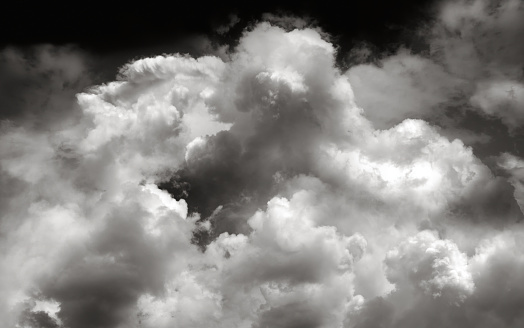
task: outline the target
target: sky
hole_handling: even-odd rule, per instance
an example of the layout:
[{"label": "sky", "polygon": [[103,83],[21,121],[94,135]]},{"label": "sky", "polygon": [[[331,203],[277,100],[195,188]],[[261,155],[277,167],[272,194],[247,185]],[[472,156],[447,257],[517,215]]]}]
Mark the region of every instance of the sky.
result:
[{"label": "sky", "polygon": [[524,3],[519,0],[469,0],[401,1],[390,2],[370,1],[279,3],[196,3],[174,10],[152,2],[137,6],[84,2],[81,7],[17,4],[0,23],[0,291],[0,328],[179,328],[192,327],[285,328],[349,328],[524,327],[524,133]]}]

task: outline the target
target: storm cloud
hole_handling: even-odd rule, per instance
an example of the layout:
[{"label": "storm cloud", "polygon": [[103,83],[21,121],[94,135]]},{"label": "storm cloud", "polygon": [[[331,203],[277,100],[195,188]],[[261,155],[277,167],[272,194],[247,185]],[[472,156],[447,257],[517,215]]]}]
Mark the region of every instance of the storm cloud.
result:
[{"label": "storm cloud", "polygon": [[[372,64],[363,58],[344,70],[337,62],[338,46],[311,18],[269,14],[244,30],[234,47],[223,47],[220,56],[161,55],[133,60],[121,67],[115,80],[97,84],[89,55],[72,46],[42,46],[24,49],[6,48],[0,54],[1,90],[0,169],[0,315],[6,327],[120,328],[217,327],[276,328],[309,327],[520,327],[524,324],[524,230],[522,226],[524,199],[524,160],[518,139],[524,119],[523,54],[523,4],[516,0],[497,1],[446,1],[437,6],[434,19],[418,31],[429,51],[417,52],[401,46],[394,54],[378,54]],[[232,14],[230,24],[220,27],[224,35],[241,20]],[[374,50],[357,48],[349,57]]]}]

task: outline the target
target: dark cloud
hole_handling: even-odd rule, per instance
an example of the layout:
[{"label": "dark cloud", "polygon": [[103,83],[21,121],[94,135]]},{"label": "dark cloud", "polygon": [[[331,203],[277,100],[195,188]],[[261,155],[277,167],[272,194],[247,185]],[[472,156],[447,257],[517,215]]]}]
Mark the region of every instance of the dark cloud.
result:
[{"label": "dark cloud", "polygon": [[89,59],[87,55],[73,46],[56,47],[51,45],[41,45],[20,50],[12,47],[3,49],[0,53],[0,103],[2,107],[1,120],[9,120],[18,124],[22,123],[29,128],[38,129],[46,128],[51,129],[61,125],[65,121],[80,117],[79,109],[76,103],[76,94],[84,90],[93,83],[88,67]]},{"label": "dark cloud", "polygon": [[254,327],[259,328],[279,327],[294,328],[302,327],[307,328],[314,328],[322,326],[322,321],[317,309],[314,307],[308,307],[307,304],[289,304],[279,308],[272,308],[261,315],[260,322]]}]

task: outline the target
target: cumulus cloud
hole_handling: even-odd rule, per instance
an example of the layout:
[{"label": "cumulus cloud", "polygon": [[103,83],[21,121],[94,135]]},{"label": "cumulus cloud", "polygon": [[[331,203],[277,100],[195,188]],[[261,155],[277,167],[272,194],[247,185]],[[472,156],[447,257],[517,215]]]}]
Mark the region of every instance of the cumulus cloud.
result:
[{"label": "cumulus cloud", "polygon": [[460,252],[454,243],[448,240],[439,240],[434,232],[424,231],[411,238],[389,252],[385,260],[388,279],[395,284],[398,290],[405,288],[414,287],[419,289],[425,294],[435,297],[448,297],[451,302],[461,302],[474,291],[474,286],[471,274],[468,270],[466,255]]},{"label": "cumulus cloud", "polygon": [[[316,226],[309,218],[300,216],[298,212],[303,211],[306,199],[299,193],[290,200],[283,198],[274,198],[267,204],[267,210],[257,212],[247,221],[253,230],[249,235],[223,233],[207,247],[199,266],[184,274],[191,282],[181,284],[178,276],[169,285],[179,285],[181,289],[173,290],[164,298],[152,298],[148,296],[141,299],[141,309],[146,327],[183,326],[188,324],[205,327],[210,325],[222,327],[230,326],[285,327],[301,325],[312,326],[326,326],[339,325],[348,306],[353,298],[352,279],[353,264],[359,260],[366,248],[366,241],[359,233],[348,237],[341,234],[334,227]],[[176,304],[187,302],[189,313],[178,312]],[[195,294],[192,285],[203,292]],[[202,302],[208,306],[200,307]],[[198,311],[198,316],[191,312]],[[177,311],[173,316],[168,315]]]},{"label": "cumulus cloud", "polygon": [[[518,309],[522,301],[522,288],[516,280],[521,279],[519,272],[522,264],[520,239],[522,232],[521,226],[513,227],[514,231],[507,231],[485,239],[479,243],[471,258],[457,250],[452,241],[439,239],[435,232],[423,231],[391,251],[386,261],[390,271],[390,279],[396,282],[396,289],[388,295],[370,301],[354,314],[351,327],[399,327],[424,325],[428,327],[462,327],[466,326],[483,327],[519,327],[523,321],[522,313]],[[413,266],[403,268],[402,263],[406,264],[410,261]]]},{"label": "cumulus cloud", "polygon": [[[9,327],[283,327],[519,327],[524,320],[521,314],[522,294],[522,159],[508,152],[497,157],[496,164],[481,161],[469,145],[436,125],[448,119],[450,106],[467,105],[463,112],[477,109],[515,127],[518,121],[518,104],[503,98],[504,81],[514,81],[514,102],[519,102],[518,76],[512,73],[519,57],[509,50],[476,59],[492,63],[484,73],[453,62],[468,51],[448,56],[469,41],[445,35],[452,29],[474,33],[461,17],[471,16],[504,33],[517,33],[520,29],[497,20],[516,5],[509,0],[487,12],[483,1],[445,3],[429,43],[440,45],[438,56],[427,57],[404,50],[381,60],[380,66],[361,64],[343,72],[335,62],[337,47],[305,18],[272,16],[245,31],[234,49],[221,58],[214,56],[193,57],[176,54],[139,59],[122,67],[115,81],[88,87],[86,56],[69,48],[43,47],[28,53],[13,48],[3,51],[5,69],[27,82],[0,103],[7,108],[0,127],[0,250],[0,315]],[[14,99],[25,94],[25,102]]]},{"label": "cumulus cloud", "polygon": [[512,0],[494,1],[477,0],[473,1],[443,1],[437,4],[434,21],[413,32],[419,38],[424,50],[412,51],[402,47],[393,55],[375,54],[373,63],[354,61],[354,65],[346,72],[355,91],[357,104],[366,109],[365,116],[379,129],[389,128],[407,118],[422,118],[442,128],[442,134],[451,139],[460,138],[469,145],[477,148],[479,154],[499,155],[498,151],[508,151],[506,133],[498,133],[495,128],[486,129],[486,125],[495,126],[494,121],[502,123],[511,134],[520,134],[522,127],[522,47],[515,41],[521,38],[524,32],[521,18],[524,9],[521,2]]}]

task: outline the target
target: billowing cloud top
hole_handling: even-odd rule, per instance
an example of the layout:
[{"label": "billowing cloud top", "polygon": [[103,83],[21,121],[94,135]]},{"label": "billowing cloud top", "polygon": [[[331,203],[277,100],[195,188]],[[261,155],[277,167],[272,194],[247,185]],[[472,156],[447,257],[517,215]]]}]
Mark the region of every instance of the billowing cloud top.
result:
[{"label": "billowing cloud top", "polygon": [[0,129],[0,292],[0,316],[5,327],[123,328],[212,327],[274,328],[309,327],[518,327],[524,326],[524,273],[522,210],[524,203],[524,160],[509,150],[494,157],[477,157],[474,146],[497,146],[496,133],[467,130],[468,119],[495,120],[507,127],[504,138],[511,139],[524,122],[523,49],[517,40],[523,36],[522,4],[516,0],[493,2],[478,0],[443,3],[434,26],[424,32],[431,52],[417,55],[404,49],[373,64],[361,63],[343,72],[335,62],[336,48],[320,29],[309,27],[308,20],[273,16],[245,31],[237,46],[226,55],[195,58],[178,54],[139,59],[122,67],[116,81],[87,88],[91,83],[86,56],[74,48],[40,47],[27,52],[7,48],[1,53],[2,117]]}]

